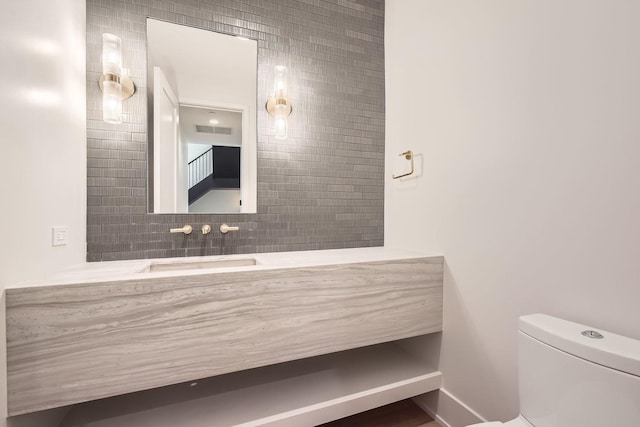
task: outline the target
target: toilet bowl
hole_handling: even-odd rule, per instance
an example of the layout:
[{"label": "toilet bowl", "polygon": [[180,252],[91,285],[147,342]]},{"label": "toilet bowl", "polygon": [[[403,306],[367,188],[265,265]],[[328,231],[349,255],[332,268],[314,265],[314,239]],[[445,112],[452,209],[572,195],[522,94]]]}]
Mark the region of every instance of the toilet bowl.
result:
[{"label": "toilet bowl", "polygon": [[599,427],[605,426],[626,427],[640,427],[640,341],[542,314],[535,314],[521,317],[519,322],[518,345],[520,415],[511,421],[474,424],[470,427]]}]

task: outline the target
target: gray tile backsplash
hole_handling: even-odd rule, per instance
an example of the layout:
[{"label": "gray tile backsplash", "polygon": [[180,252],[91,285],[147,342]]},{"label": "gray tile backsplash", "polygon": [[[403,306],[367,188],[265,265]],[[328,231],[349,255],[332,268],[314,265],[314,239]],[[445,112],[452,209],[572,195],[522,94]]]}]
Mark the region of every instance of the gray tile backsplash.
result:
[{"label": "gray tile backsplash", "polygon": [[[87,66],[88,200],[87,261],[104,261],[125,259],[383,246],[384,181],[384,0],[87,0]],[[289,67],[289,98],[295,108],[289,122],[289,138],[283,141],[273,138],[268,113],[258,108],[258,205],[256,214],[147,214],[147,141],[145,21],[147,17],[258,39],[258,104],[262,105],[272,90],[272,69],[281,63]],[[122,38],[124,63],[137,87],[137,94],[123,103],[124,123],[113,126],[102,121],[101,93],[97,84],[101,71],[101,34],[110,31]],[[195,231],[189,236],[170,234],[169,228],[191,224]],[[240,231],[223,235],[216,230],[223,223],[240,226]],[[204,237],[199,230],[202,224],[211,224],[214,231]]]}]

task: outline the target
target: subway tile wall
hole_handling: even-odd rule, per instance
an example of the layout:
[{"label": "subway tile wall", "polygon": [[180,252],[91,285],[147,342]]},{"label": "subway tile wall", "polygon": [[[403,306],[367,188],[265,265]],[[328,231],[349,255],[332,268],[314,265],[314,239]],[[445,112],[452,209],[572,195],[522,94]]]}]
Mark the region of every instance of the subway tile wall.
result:
[{"label": "subway tile wall", "polygon": [[[87,260],[92,261],[379,246],[383,245],[384,183],[384,0],[87,0],[87,39],[88,199]],[[145,21],[147,17],[258,39],[258,205],[256,214],[147,214],[147,110]],[[101,95],[97,83],[101,73],[101,35],[105,32],[115,33],[123,39],[123,62],[137,86],[137,93],[123,104],[124,123],[112,126],[102,121]],[[262,107],[273,87],[273,67],[279,63],[289,66],[289,97],[295,109],[289,121],[289,139],[273,139],[270,118]],[[195,231],[189,236],[170,234],[169,228],[191,224]],[[216,231],[222,223],[239,226],[241,231],[222,234]],[[202,224],[211,224],[214,231],[204,237],[199,230]]]}]

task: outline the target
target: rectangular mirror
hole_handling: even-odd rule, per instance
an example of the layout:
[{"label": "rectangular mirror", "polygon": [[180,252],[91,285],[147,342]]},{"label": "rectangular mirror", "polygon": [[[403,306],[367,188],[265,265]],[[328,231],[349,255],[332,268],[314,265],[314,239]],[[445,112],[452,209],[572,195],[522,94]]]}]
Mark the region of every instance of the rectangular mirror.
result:
[{"label": "rectangular mirror", "polygon": [[148,125],[149,213],[256,213],[257,195],[256,111],[257,99],[257,41],[148,18],[147,23],[147,69],[149,121]]}]

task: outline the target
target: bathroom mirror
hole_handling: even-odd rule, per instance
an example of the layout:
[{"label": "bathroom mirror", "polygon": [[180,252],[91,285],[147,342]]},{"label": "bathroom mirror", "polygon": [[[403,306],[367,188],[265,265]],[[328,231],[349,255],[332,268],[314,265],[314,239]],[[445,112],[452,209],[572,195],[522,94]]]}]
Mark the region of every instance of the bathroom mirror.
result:
[{"label": "bathroom mirror", "polygon": [[256,110],[257,100],[257,41],[148,18],[147,23],[147,39],[148,129],[149,213],[255,213],[257,196]]}]

